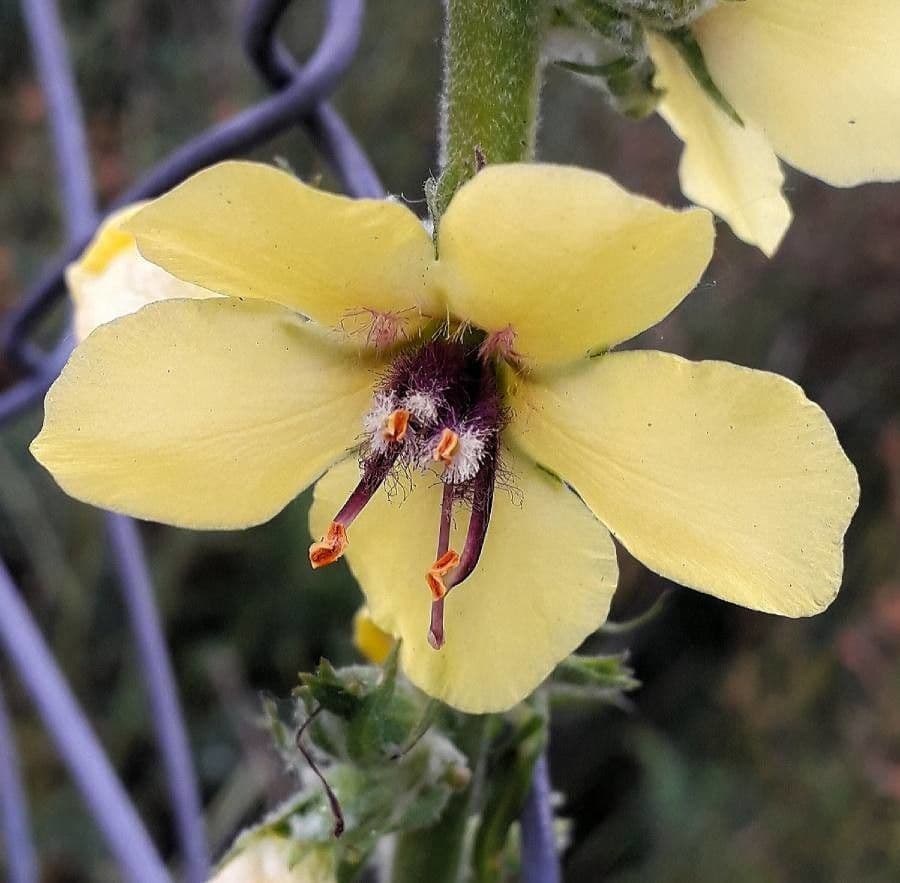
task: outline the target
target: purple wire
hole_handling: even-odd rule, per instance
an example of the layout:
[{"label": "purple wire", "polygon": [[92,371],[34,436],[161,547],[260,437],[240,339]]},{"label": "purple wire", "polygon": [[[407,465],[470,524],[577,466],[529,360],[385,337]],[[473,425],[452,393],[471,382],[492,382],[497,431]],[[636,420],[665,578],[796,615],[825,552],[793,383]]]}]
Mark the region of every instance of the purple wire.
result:
[{"label": "purple wire", "polygon": [[4,566],[0,562],[0,640],[26,689],[34,702],[47,730],[74,779],[93,816],[126,877],[135,883],[171,883],[171,879],[141,820],[58,667],[49,648],[40,633]]},{"label": "purple wire", "polygon": [[[32,48],[37,75],[51,111],[50,116],[56,160],[60,172],[63,206],[69,240],[81,235],[94,225],[94,208],[90,170],[83,167],[88,153],[80,105],[68,65],[64,36],[53,0],[26,0],[21,7]],[[27,797],[20,778],[17,751],[4,700],[0,692],[0,792],[7,870],[11,883],[31,883],[37,879],[38,867],[29,824]],[[34,371],[33,375],[0,396],[0,415],[10,417],[30,406],[45,390],[62,365],[70,347],[65,344],[65,354],[55,352],[48,355],[44,364],[30,366]]]},{"label": "purple wire", "polygon": [[61,370],[73,348],[73,340],[71,334],[65,334],[54,349],[50,351],[34,369],[32,373],[0,393],[0,424],[13,419],[41,401]]},{"label": "purple wire", "polygon": [[209,863],[200,796],[178,692],[137,524],[132,519],[113,513],[106,513],[106,528],[132,633],[135,638],[140,671],[149,700],[152,720],[167,782],[188,883],[201,883],[208,877]]},{"label": "purple wire", "polygon": [[[152,709],[151,717],[166,775],[178,838],[189,883],[201,883],[207,878],[209,867],[200,800],[176,685],[153,595],[153,590],[136,526],[121,516],[107,515],[107,527],[119,577],[119,584],[135,638],[140,670]],[[47,99],[69,239],[75,244],[96,226],[98,220],[82,112],[58,14],[54,0],[24,0],[23,9],[40,78]],[[71,334],[66,334],[61,345],[62,353],[50,354],[46,370],[37,372],[19,406],[49,385],[71,350]],[[55,735],[65,740],[65,731]]]},{"label": "purple wire", "polygon": [[314,53],[285,89],[245,110],[180,148],[142,178],[140,182],[116,200],[116,206],[157,195],[171,188],[199,169],[219,160],[236,155],[272,138],[312,109],[321,98],[334,90],[352,61],[359,44],[364,7],[363,0],[330,0],[327,5],[326,23],[322,38]]},{"label": "purple wire", "polygon": [[[246,152],[294,124],[320,100],[334,89],[351,62],[358,46],[364,9],[363,0],[331,0],[321,41],[311,58],[288,87],[196,137],[151,169],[115,202],[113,208],[142,199],[152,198],[175,186],[191,174],[213,163]],[[8,314],[0,333],[0,346],[14,354],[32,325],[65,292],[63,274],[66,264],[78,256],[88,242],[86,237],[66,248],[66,252]]]},{"label": "purple wire", "polygon": [[6,869],[10,883],[36,883],[38,876],[38,863],[31,840],[26,797],[20,774],[18,756],[2,690],[0,688],[0,815],[2,819],[3,841],[5,845]]},{"label": "purple wire", "polygon": [[[337,113],[317,102],[334,88],[356,52],[361,31],[363,0],[330,0],[323,38],[307,65],[300,66],[282,49],[289,64],[289,76],[276,83],[281,92],[196,138],[161,162],[116,201],[116,206],[160,194],[200,168],[259,144],[297,120],[303,123],[314,142],[354,196],[381,196],[383,189],[363,152]],[[23,301],[8,323],[0,344],[33,373],[0,395],[0,421],[11,418],[41,399],[64,363],[73,346],[69,333],[51,353],[36,355],[25,337],[29,327],[64,290],[63,269],[82,252],[97,221],[80,104],[69,66],[61,26],[53,0],[24,0],[32,43],[48,101],[71,244]],[[199,797],[175,685],[136,525],[122,516],[109,515],[107,527],[151,705],[189,880],[204,880],[208,869]],[[258,5],[257,16],[268,39],[288,3]]]},{"label": "purple wire", "polygon": [[521,830],[521,859],[523,883],[560,883],[561,875],[554,831],[548,760],[544,752],[535,764],[531,786],[520,818]]},{"label": "purple wire", "polygon": [[[331,0],[326,26],[320,46],[309,62],[301,69],[283,47],[269,46],[275,25],[288,3],[284,0],[253,0],[244,30],[244,48],[269,82],[280,90],[279,94],[204,132],[153,168],[116,201],[116,206],[155,196],[172,187],[202,167],[251,149],[299,120],[317,147],[337,172],[346,191],[353,196],[378,198],[384,195],[383,185],[357,142],[339,115],[326,103],[315,102],[333,89],[351,61],[358,45],[364,8],[362,0]],[[39,402],[56,376],[23,354],[27,333],[40,316],[64,293],[64,268],[81,254],[90,236],[81,235],[61,254],[8,315],[0,329],[0,349],[35,373],[0,394],[0,422]]]},{"label": "purple wire", "polygon": [[94,195],[85,130],[81,107],[68,59],[64,34],[54,0],[22,0],[22,10],[32,49],[39,81],[49,109],[49,120],[63,198],[63,205],[69,241],[81,238],[96,226]]},{"label": "purple wire", "polygon": [[[345,192],[357,198],[384,198],[385,190],[367,156],[341,117],[327,101],[321,101],[308,112],[300,115],[300,121],[317,150],[335,171]],[[242,31],[242,42],[245,52],[260,74],[275,91],[284,89],[301,74],[302,68],[279,40],[274,35],[280,20],[290,4],[290,0],[250,0],[245,13]]]}]

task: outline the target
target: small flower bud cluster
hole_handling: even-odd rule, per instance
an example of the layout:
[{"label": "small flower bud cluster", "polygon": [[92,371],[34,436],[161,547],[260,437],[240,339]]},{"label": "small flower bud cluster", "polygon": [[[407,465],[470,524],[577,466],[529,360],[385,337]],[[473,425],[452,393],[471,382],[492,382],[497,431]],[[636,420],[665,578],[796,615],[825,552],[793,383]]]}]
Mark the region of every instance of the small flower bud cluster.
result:
[{"label": "small flower bud cluster", "polygon": [[611,0],[609,5],[621,12],[643,20],[653,27],[668,29],[687,26],[711,9],[719,0]]}]

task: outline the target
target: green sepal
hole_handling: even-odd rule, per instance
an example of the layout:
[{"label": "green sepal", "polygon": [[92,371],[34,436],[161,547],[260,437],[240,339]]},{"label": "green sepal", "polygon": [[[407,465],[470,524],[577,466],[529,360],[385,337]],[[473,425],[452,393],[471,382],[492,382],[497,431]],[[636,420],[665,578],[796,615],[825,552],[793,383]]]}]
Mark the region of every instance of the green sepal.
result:
[{"label": "green sepal", "polygon": [[654,86],[655,67],[651,59],[648,57],[638,61],[628,58],[622,58],[606,64],[593,65],[562,61],[557,62],[557,66],[589,80],[596,78],[619,112],[632,119],[642,119],[654,112],[664,93]]},{"label": "green sepal", "polygon": [[673,594],[670,588],[660,593],[650,606],[645,610],[632,618],[624,621],[614,621],[608,620],[597,631],[604,635],[628,635],[657,619],[666,608]]},{"label": "green sepal", "polygon": [[322,658],[314,673],[300,673],[301,686],[294,693],[305,700],[307,696],[317,705],[343,718],[349,719],[359,711],[365,697],[373,687],[372,678],[378,678],[378,670],[368,666],[354,666],[343,669],[340,675],[327,659]]},{"label": "green sepal", "polygon": [[655,110],[663,93],[654,86],[655,67],[646,49],[644,30],[639,22],[607,7],[587,0],[577,0],[568,7],[558,9],[554,38],[547,46],[549,59],[557,66],[575,75],[587,84],[600,90],[620,113],[635,119],[643,118]]},{"label": "green sepal", "polygon": [[550,690],[581,694],[589,699],[594,697],[607,700],[619,697],[621,693],[631,691],[640,686],[640,682],[634,676],[633,669],[627,664],[628,656],[624,653],[592,656],[573,654],[558,665],[550,677]]}]

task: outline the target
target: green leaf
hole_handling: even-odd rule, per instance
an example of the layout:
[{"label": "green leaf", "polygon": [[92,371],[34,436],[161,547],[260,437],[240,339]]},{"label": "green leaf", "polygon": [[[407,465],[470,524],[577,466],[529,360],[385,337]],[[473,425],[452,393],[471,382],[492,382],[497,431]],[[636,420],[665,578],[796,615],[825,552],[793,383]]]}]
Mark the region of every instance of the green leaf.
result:
[{"label": "green leaf", "polygon": [[457,793],[453,795],[437,820],[430,826],[403,834],[397,838],[392,865],[391,883],[459,883],[464,877],[464,863],[467,864],[472,823],[480,803],[485,774],[486,753],[498,719],[490,715],[467,715],[455,713],[442,719],[442,723],[452,729],[456,743],[464,749],[469,759],[472,771],[467,781],[465,776],[456,779]]}]

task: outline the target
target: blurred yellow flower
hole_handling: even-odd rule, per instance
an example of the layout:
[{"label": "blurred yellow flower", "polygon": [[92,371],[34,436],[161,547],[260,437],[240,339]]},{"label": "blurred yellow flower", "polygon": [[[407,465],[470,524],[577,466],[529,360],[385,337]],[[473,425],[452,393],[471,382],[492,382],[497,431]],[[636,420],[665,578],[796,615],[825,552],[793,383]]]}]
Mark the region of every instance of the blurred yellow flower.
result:
[{"label": "blurred yellow flower", "polygon": [[895,0],[746,0],[718,3],[690,26],[715,84],[743,121],[743,127],[729,117],[699,85],[678,53],[662,36],[651,37],[650,48],[658,72],[656,84],[667,90],[660,111],[685,144],[680,170],[683,192],[696,203],[707,206],[729,223],[736,235],[770,255],[775,252],[792,219],[791,210],[782,193],[783,176],[777,158],[832,185],[844,187],[871,181],[900,180],[900,66],[897,62],[897,48],[900,43],[900,4]]},{"label": "blurred yellow flower", "polygon": [[175,278],[157,266],[147,261],[139,254],[132,235],[122,230],[122,225],[147,203],[137,203],[113,213],[103,222],[92,241],[79,260],[67,268],[66,281],[73,304],[74,331],[77,339],[82,341],[96,327],[133,312],[154,301],[163,299],[209,297],[215,294]]},{"label": "blurred yellow flower", "polygon": [[371,662],[380,665],[386,660],[394,644],[393,637],[378,627],[370,617],[368,609],[363,605],[355,614],[353,622],[353,636],[354,644],[358,651]]},{"label": "blurred yellow flower", "polygon": [[143,517],[195,528],[241,528],[270,518],[320,476],[311,513],[313,567],[345,557],[365,592],[372,623],[401,641],[401,663],[412,681],[432,695],[471,713],[503,709],[522,699],[606,617],[618,574],[611,532],[649,567],[678,582],[755,609],[799,617],[821,611],[833,599],[841,580],[843,535],[857,502],[857,479],[824,413],[785,378],[720,362],[691,362],[662,352],[608,352],[663,318],[694,287],[709,261],[713,243],[712,219],[703,208],[677,212],[626,192],[605,176],[574,168],[540,165],[489,166],[458,192],[442,220],[436,246],[413,213],[394,201],[348,200],[309,188],[281,171],[252,163],[226,163],[204,171],[144,209],[125,225],[146,259],[222,298],[158,302],[94,331],[77,349],[47,398],[44,428],[31,448],[67,492],[89,502]]},{"label": "blurred yellow flower", "polygon": [[332,859],[322,850],[307,851],[298,861],[293,858],[298,844],[290,839],[270,834],[264,834],[253,840],[236,855],[217,870],[209,883],[334,883],[335,879]]}]

